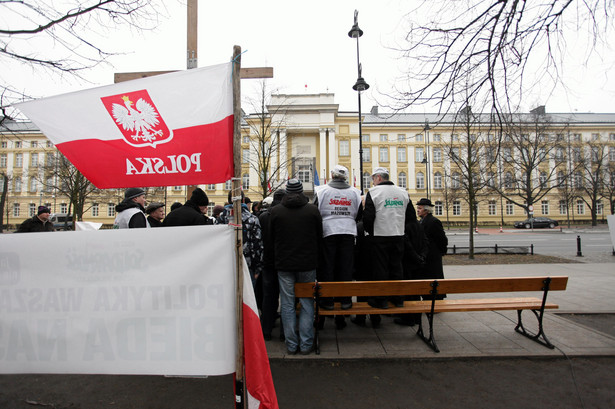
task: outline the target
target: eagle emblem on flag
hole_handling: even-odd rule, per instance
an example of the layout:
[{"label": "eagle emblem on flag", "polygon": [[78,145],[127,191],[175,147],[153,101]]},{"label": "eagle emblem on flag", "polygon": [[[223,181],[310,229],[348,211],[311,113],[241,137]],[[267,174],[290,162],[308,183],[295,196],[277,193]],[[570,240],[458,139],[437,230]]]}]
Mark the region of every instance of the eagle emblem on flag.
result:
[{"label": "eagle emblem on flag", "polygon": [[125,141],[132,146],[139,147],[150,146],[154,147],[158,144],[168,142],[172,139],[172,134],[157,109],[147,90],[140,90],[101,98],[102,102],[123,136]]}]

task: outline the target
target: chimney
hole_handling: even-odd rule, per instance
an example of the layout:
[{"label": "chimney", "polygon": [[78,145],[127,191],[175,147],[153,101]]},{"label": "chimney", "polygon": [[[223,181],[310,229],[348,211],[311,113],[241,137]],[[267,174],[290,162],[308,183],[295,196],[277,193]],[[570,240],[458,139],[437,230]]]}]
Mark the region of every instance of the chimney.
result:
[{"label": "chimney", "polygon": [[531,114],[539,115],[539,116],[547,114],[546,113],[546,109],[544,105],[541,105],[530,111]]},{"label": "chimney", "polygon": [[378,115],[378,106],[373,106],[370,111],[370,114],[374,115]]}]

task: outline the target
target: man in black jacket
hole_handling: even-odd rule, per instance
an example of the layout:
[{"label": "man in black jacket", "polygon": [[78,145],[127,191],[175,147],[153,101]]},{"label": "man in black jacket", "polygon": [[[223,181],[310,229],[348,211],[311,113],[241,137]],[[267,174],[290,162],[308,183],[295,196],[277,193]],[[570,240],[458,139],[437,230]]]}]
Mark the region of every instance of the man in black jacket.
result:
[{"label": "man in black jacket", "polygon": [[144,211],[146,200],[145,196],[146,194],[144,190],[140,188],[129,188],[125,190],[124,196],[124,200],[115,207],[117,214],[114,223],[114,229],[139,228],[149,228],[150,226],[146,218]]},{"label": "man in black jacket", "polygon": [[269,231],[273,246],[265,251],[273,252],[268,256],[274,261],[274,266],[278,273],[281,303],[281,313],[287,349],[288,354],[294,355],[299,351],[306,356],[314,350],[314,329],[313,325],[314,313],[314,306],[312,298],[300,298],[301,308],[299,319],[299,335],[296,330],[295,300],[294,287],[295,282],[311,282],[315,281],[322,244],[323,231],[321,214],[316,206],[308,203],[308,199],[303,193],[302,183],[296,179],[292,179],[287,182],[286,193],[280,205],[274,207],[270,210]]},{"label": "man in black jacket", "polygon": [[39,206],[37,214],[31,218],[24,221],[19,227],[16,233],[33,232],[42,232],[55,231],[53,224],[49,219],[50,213],[50,209],[45,206]]},{"label": "man in black jacket", "polygon": [[172,226],[182,226],[199,225],[214,224],[205,214],[209,201],[205,192],[200,188],[196,188],[192,193],[190,199],[186,201],[184,205],[170,212],[165,218],[162,225],[165,227]]},{"label": "man in black jacket", "polygon": [[429,250],[426,259],[425,266],[421,269],[421,273],[418,274],[418,278],[429,279],[440,279],[444,278],[443,272],[442,257],[446,252],[448,241],[440,220],[433,216],[433,204],[429,199],[423,198],[417,202],[417,213],[421,220],[421,225],[429,243]]}]

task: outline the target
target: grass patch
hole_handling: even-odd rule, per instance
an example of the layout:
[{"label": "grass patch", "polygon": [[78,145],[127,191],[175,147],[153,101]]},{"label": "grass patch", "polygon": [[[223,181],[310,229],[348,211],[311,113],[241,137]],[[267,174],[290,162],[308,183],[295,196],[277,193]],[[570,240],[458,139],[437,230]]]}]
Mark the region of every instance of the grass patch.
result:
[{"label": "grass patch", "polygon": [[545,255],[513,254],[478,254],[474,256],[474,259],[470,259],[467,254],[463,255],[447,255],[443,257],[443,265],[480,265],[513,264],[532,264],[555,263],[579,263],[579,261],[552,256]]}]

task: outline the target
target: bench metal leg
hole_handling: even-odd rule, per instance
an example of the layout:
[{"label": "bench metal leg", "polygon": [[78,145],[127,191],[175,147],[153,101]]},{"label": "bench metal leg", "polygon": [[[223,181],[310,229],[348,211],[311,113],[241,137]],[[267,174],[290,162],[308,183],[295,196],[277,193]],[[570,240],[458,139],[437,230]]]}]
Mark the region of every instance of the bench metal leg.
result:
[{"label": "bench metal leg", "polygon": [[418,336],[437,353],[441,352],[440,351],[436,344],[435,339],[433,333],[433,313],[425,313],[428,319],[429,327],[429,338],[425,337],[422,326],[422,313],[420,318],[417,333]]},{"label": "bench metal leg", "polygon": [[517,310],[518,316],[518,322],[515,331],[538,343],[552,349],[556,348],[548,339],[543,329],[543,320],[544,310],[531,310],[537,318],[539,330],[536,334],[526,330],[522,322],[522,310]]}]

